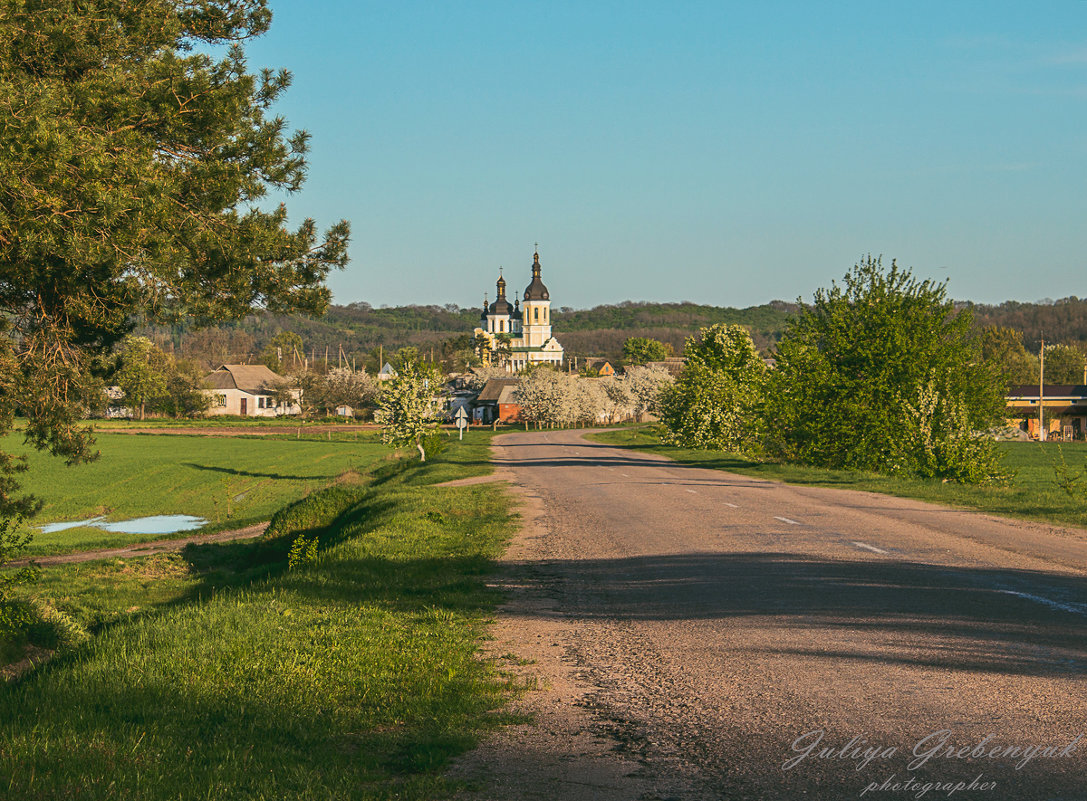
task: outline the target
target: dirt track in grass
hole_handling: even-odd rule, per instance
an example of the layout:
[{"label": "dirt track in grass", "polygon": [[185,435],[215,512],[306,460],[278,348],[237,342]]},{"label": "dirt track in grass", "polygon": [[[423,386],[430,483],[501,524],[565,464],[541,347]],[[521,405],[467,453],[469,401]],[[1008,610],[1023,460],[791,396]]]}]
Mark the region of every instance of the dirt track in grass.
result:
[{"label": "dirt track in grass", "polygon": [[[211,427],[152,427],[130,428],[98,428],[97,433],[110,434],[188,435],[193,436],[226,437],[251,436],[266,436],[290,434],[297,434],[299,426],[265,426]],[[380,430],[379,426],[372,424],[358,424],[360,425],[302,426],[302,432],[306,434],[345,433],[366,432]]]},{"label": "dirt track in grass", "polygon": [[123,547],[85,551],[60,555],[39,557],[14,561],[8,563],[15,567],[27,564],[31,561],[41,566],[76,563],[105,559],[142,557],[165,552],[178,551],[191,544],[203,544],[255,538],[261,535],[269,525],[266,521],[248,527],[204,535],[197,535],[176,539],[137,543]]}]

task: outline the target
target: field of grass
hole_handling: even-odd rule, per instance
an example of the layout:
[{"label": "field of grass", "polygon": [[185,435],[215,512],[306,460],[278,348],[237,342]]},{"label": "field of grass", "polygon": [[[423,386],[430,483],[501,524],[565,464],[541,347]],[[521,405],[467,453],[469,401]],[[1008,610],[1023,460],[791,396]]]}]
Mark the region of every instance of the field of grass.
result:
[{"label": "field of grass", "polygon": [[661,445],[656,427],[608,431],[591,435],[592,439],[604,443],[663,455],[680,462],[795,484],[877,492],[981,511],[993,514],[1083,527],[1087,527],[1087,504],[1068,495],[1057,485],[1054,471],[1063,459],[1070,469],[1087,470],[1087,443],[1062,443],[1004,442],[997,445],[1003,454],[1005,468],[1015,474],[1005,486],[972,486],[928,480],[889,477],[860,471],[833,470],[774,462],[758,462],[733,454]]},{"label": "field of grass", "polygon": [[[32,521],[34,525],[57,521],[77,521],[104,515],[113,521],[160,514],[190,514],[210,521],[207,531],[236,527],[267,519],[280,507],[338,479],[350,480],[361,465],[367,465],[390,454],[374,433],[299,440],[292,437],[222,437],[113,434],[102,432],[97,435],[98,461],[70,467],[60,459],[27,448],[17,433],[0,439],[0,450],[17,454],[28,453],[31,469],[19,476],[25,490],[46,502],[40,514]],[[28,552],[37,555],[117,546],[156,538],[145,534],[110,533],[96,528],[81,527],[48,534],[38,532]]]},{"label": "field of grass", "polygon": [[[91,635],[0,691],[0,797],[39,799],[424,799],[444,797],[454,788],[441,774],[449,759],[472,746],[480,732],[503,721],[502,703],[515,689],[496,664],[479,659],[477,646],[498,595],[484,583],[515,524],[500,484],[434,488],[439,481],[489,472],[484,432],[426,463],[380,462],[363,484],[339,485],[312,494],[272,520],[274,536],[255,542],[191,547],[179,555],[45,569],[43,583],[26,591]],[[300,536],[319,543],[315,559],[287,570],[287,552]]]},{"label": "field of grass", "polygon": [[[258,432],[262,429],[273,428],[296,428],[300,426],[305,430],[313,426],[355,426],[371,423],[367,420],[336,415],[336,416],[313,418],[301,421],[296,417],[289,416],[269,417],[257,417],[229,415],[216,415],[207,417],[191,418],[148,417],[144,420],[125,418],[95,419],[88,422],[97,430],[150,429],[156,428],[175,429],[193,428],[204,429],[221,427],[238,428],[251,428]],[[26,418],[15,418],[14,430],[24,429],[26,425]]]},{"label": "field of grass", "polygon": [[97,430],[138,429],[174,429],[195,428],[202,429],[225,428],[251,428],[258,432],[262,429],[273,428],[296,428],[301,427],[303,431],[314,426],[326,427],[331,426],[353,426],[369,424],[369,421],[341,416],[314,418],[301,421],[294,417],[285,416],[262,418],[227,415],[210,416],[212,417],[189,419],[157,418],[148,418],[144,420],[121,418],[96,420],[92,423]]}]

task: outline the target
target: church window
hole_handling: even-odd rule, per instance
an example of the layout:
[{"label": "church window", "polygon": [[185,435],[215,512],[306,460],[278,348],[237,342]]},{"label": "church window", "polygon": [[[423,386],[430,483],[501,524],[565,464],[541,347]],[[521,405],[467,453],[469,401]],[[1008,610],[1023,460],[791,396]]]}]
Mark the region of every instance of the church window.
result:
[{"label": "church window", "polygon": [[533,313],[534,321],[538,322],[539,318],[539,311],[538,307],[533,309]]},{"label": "church window", "polygon": [[504,332],[505,330],[505,321],[500,321],[499,324],[499,328],[500,332]]}]

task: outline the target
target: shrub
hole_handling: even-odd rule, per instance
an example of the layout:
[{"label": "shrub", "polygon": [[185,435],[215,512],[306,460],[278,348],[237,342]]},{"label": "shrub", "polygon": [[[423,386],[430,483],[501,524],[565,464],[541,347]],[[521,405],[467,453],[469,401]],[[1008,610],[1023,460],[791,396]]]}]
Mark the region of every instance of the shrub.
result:
[{"label": "shrub", "polygon": [[688,339],[685,350],[687,364],[677,381],[660,392],[660,420],[666,429],[662,441],[680,446],[741,452],[751,452],[759,449],[761,440],[761,421],[759,409],[762,399],[766,370],[746,329],[741,326],[718,324],[701,330],[699,336]]},{"label": "shrub", "polygon": [[[15,586],[36,581],[38,574],[37,568],[32,565],[11,572],[0,573],[0,641],[12,639],[20,633],[36,619],[33,611],[26,603],[13,599],[12,592]],[[22,552],[30,542],[32,535],[23,529],[21,517],[0,518],[0,570]]]},{"label": "shrub", "polygon": [[892,262],[890,270],[884,270],[879,259],[866,258],[829,290],[817,290],[813,303],[791,320],[775,354],[776,367],[771,374],[766,410],[771,452],[783,458],[828,468],[858,469],[898,475],[942,478],[967,483],[980,483],[1000,477],[1001,469],[990,431],[1003,420],[1003,378],[982,359],[980,344],[972,331],[970,310],[957,311],[946,295],[945,285],[918,280]]}]

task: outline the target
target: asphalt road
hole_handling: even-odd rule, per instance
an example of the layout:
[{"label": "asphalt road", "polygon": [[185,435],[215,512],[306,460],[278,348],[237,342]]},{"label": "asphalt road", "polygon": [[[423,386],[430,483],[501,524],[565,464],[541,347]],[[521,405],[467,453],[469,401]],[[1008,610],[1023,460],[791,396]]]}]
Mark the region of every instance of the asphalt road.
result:
[{"label": "asphalt road", "polygon": [[548,601],[513,607],[515,639],[550,638],[584,690],[584,702],[615,753],[637,768],[640,797],[748,799],[846,798],[1087,799],[1087,532],[1018,522],[867,493],[790,486],[675,463],[582,440],[578,431],[509,434],[496,441],[496,459],[515,483],[537,498],[538,534],[523,543],[509,569],[514,592]]}]

